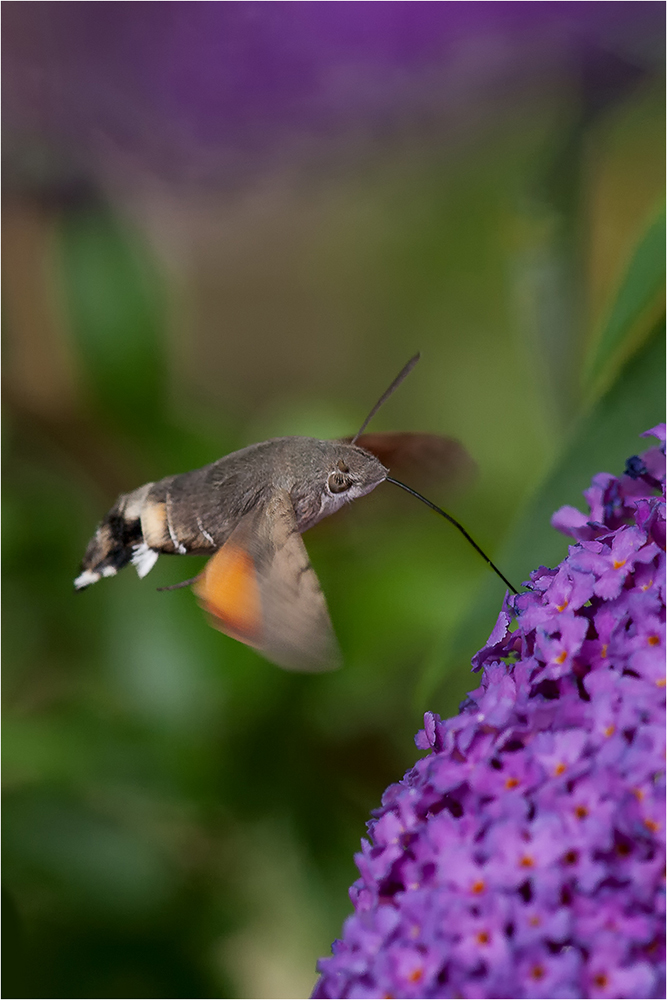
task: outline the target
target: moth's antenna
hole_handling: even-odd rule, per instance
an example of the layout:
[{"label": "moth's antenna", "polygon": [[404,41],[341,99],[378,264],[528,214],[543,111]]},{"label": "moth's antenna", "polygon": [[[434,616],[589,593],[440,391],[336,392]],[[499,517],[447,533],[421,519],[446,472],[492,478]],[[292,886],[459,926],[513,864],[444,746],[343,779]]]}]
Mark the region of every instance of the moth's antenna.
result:
[{"label": "moth's antenna", "polygon": [[351,444],[355,443],[380,408],[398,387],[420,359],[420,353],[418,353],[410,359],[373,407],[355,436],[351,439]]},{"label": "moth's antenna", "polygon": [[488,564],[510,589],[514,594],[518,594],[517,590],[507,579],[477,544],[459,522],[450,515],[416,491],[399,481],[388,476],[385,481],[396,485],[400,487],[423,502],[433,510],[445,518],[457,528]]}]

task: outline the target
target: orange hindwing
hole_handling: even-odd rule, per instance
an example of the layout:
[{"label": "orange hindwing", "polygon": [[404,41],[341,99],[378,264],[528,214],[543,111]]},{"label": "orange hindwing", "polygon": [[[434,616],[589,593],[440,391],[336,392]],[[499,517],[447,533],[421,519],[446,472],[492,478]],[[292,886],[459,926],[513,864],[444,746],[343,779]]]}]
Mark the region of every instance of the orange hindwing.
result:
[{"label": "orange hindwing", "polygon": [[229,540],[209,561],[194,586],[195,593],[204,607],[214,618],[212,624],[232,637],[251,645],[261,644],[261,605],[259,584],[253,559],[245,549]]}]

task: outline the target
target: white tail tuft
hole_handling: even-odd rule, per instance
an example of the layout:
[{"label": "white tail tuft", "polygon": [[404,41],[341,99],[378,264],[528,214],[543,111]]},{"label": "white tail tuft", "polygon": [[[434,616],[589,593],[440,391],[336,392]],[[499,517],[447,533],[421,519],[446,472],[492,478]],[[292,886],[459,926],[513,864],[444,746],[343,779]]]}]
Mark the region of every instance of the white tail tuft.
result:
[{"label": "white tail tuft", "polygon": [[136,569],[139,578],[145,577],[153,567],[158,559],[159,553],[150,547],[145,542],[133,548],[132,563]]},{"label": "white tail tuft", "polygon": [[97,572],[89,570],[85,570],[74,580],[74,585],[77,590],[86,588],[96,582],[100,579],[100,574]]}]

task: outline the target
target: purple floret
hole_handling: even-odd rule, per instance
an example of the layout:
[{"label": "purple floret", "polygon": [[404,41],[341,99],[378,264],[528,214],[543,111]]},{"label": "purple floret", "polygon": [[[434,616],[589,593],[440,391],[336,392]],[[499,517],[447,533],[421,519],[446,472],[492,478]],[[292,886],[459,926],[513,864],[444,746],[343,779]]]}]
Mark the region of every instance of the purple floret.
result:
[{"label": "purple floret", "polygon": [[526,998],[543,997],[648,998],[664,996],[665,524],[665,424],[648,431],[663,443],[633,460],[623,477],[598,474],[585,494],[591,511],[587,517],[569,506],[555,513],[552,523],[577,540],[559,567],[533,571],[525,593],[507,599],[486,646],[473,658],[473,669],[482,671],[481,687],[470,694],[457,717],[445,721],[429,712],[415,742],[430,753],[385,792],[356,860],[361,876],[349,891],[355,908],[329,958],[320,959],[315,998]]}]

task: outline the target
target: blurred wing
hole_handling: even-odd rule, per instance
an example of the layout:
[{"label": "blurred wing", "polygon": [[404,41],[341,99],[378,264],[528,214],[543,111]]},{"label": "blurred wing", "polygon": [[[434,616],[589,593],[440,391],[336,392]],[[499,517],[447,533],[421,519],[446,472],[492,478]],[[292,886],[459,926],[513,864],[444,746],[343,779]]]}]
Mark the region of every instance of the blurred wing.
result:
[{"label": "blurred wing", "polygon": [[194,588],[201,605],[211,616],[211,624],[232,637],[256,648],[268,659],[286,669],[308,672],[329,670],[339,665],[339,652],[323,594],[298,530],[292,502],[286,492],[278,491],[264,504],[244,516],[226,542],[207,564]]},{"label": "blurred wing", "polygon": [[427,433],[398,432],[394,433],[378,433],[362,435],[357,439],[356,444],[376,456],[394,477],[402,479],[415,488],[429,488],[435,486],[459,486],[467,484],[473,477],[476,470],[475,464],[463,446],[453,438]]}]

